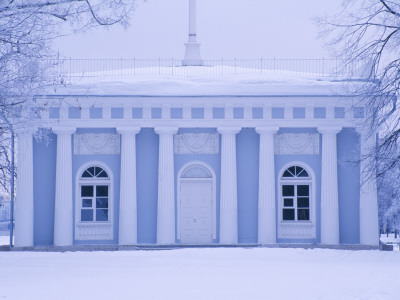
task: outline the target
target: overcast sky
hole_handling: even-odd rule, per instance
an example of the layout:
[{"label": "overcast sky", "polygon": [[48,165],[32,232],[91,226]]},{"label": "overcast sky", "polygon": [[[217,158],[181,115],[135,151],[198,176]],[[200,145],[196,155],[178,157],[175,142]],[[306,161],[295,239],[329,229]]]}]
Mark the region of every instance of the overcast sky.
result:
[{"label": "overcast sky", "polygon": [[[317,39],[318,29],[312,18],[339,11],[341,0],[206,0],[197,0],[197,26],[198,40],[201,44],[201,52],[204,59],[235,58],[314,58],[331,57],[330,51],[324,46],[324,40]],[[187,40],[188,28],[188,0],[139,0],[136,9],[132,15],[131,26],[126,30],[116,26],[108,30],[102,28],[61,38],[56,41],[54,47],[62,56],[77,58],[183,58],[184,52],[184,44]]]}]

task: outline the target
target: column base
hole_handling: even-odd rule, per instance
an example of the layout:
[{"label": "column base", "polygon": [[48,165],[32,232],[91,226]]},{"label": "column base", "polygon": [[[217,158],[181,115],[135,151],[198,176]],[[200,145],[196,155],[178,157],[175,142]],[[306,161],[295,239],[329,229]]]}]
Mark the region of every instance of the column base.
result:
[{"label": "column base", "polygon": [[182,65],[185,66],[203,66],[204,64],[203,60],[201,59],[200,50],[200,43],[192,42],[188,42],[190,43],[185,43],[186,48],[185,55],[184,60],[183,58]]}]

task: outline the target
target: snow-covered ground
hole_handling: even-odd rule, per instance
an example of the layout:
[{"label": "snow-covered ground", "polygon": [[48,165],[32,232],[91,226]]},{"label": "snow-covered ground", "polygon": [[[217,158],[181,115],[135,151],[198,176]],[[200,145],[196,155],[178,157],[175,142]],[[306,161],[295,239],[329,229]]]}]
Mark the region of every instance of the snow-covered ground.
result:
[{"label": "snow-covered ground", "polygon": [[207,299],[370,299],[400,299],[400,256],[398,252],[334,250],[320,249],[307,250],[302,249],[264,248],[245,249],[241,248],[205,248],[151,251],[79,252],[54,253],[36,252],[0,252],[0,299],[60,300],[65,299]]},{"label": "snow-covered ground", "polygon": [[394,233],[392,233],[388,235],[384,234],[381,234],[380,239],[381,242],[386,244],[387,243],[400,243],[400,232],[397,236],[397,238],[396,238]]}]

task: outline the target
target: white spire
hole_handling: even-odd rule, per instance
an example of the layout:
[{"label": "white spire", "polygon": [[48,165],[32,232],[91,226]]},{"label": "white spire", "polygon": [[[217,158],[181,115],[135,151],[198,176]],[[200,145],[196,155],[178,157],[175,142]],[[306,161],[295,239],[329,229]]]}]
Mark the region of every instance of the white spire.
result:
[{"label": "white spire", "polygon": [[186,48],[184,60],[182,62],[183,65],[188,66],[198,66],[203,65],[203,61],[200,54],[200,43],[197,43],[196,19],[196,0],[189,0],[189,36],[188,43],[185,43]]}]

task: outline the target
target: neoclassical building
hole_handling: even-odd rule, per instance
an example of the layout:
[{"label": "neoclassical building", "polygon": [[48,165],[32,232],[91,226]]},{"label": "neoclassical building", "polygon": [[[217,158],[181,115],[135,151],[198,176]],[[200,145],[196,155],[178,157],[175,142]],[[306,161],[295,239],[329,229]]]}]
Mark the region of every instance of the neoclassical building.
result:
[{"label": "neoclassical building", "polygon": [[[377,195],[375,181],[364,181],[364,169],[372,162],[361,160],[375,144],[374,135],[364,129],[368,111],[352,93],[348,81],[289,74],[278,76],[268,72],[238,76],[236,67],[209,67],[201,58],[195,30],[195,0],[190,0],[190,29],[185,58],[180,67],[169,69],[169,75],[147,76],[135,74],[118,78],[93,77],[79,78],[66,88],[51,92],[46,97],[39,127],[18,134],[18,170],[15,237],[15,247],[43,246],[106,245],[254,245],[281,244],[360,245],[377,246],[379,242]],[[50,130],[47,141],[38,141],[32,137],[41,127]],[[191,77],[179,76],[187,70],[195,70]],[[160,65],[157,72],[162,73]]]},{"label": "neoclassical building", "polygon": [[362,184],[363,168],[367,161],[355,164],[376,142],[362,129],[368,109],[359,105],[358,99],[347,93],[344,82],[306,80],[274,82],[268,77],[248,80],[229,77],[224,80],[170,77],[159,80],[104,82],[95,86],[90,82],[78,84],[46,97],[47,109],[42,112],[42,127],[51,129],[48,142],[35,141],[30,131],[18,135],[18,171],[15,246],[103,244],[129,245],[144,244],[195,244],[208,245],[302,243],[329,245],[348,244],[378,245],[378,221],[376,187],[372,180]]}]

